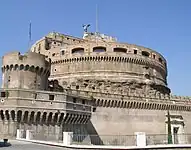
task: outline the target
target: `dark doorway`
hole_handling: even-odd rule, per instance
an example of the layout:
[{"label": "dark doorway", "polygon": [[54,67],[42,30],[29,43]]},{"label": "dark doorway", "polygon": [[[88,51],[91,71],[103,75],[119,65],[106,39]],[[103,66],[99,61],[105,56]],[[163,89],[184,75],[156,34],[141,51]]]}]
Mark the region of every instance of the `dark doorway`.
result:
[{"label": "dark doorway", "polygon": [[174,127],[173,130],[174,140],[174,144],[178,144],[178,133],[179,127]]}]

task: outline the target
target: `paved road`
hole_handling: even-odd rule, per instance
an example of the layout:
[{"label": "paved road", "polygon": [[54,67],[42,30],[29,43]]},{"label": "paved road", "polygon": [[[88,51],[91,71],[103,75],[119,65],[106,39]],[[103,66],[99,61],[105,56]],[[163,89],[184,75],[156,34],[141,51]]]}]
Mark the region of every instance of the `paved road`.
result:
[{"label": "paved road", "polygon": [[[1,141],[0,143],[0,150],[70,150],[68,149],[63,147],[49,146],[50,145],[37,144],[28,142],[13,140],[8,142],[12,145],[3,147],[2,145],[3,145]],[[170,149],[166,148],[165,150],[191,150],[191,148],[184,148]],[[158,149],[149,149],[152,150],[160,150]]]},{"label": "paved road", "polygon": [[10,146],[2,147],[2,143],[0,143],[0,150],[66,150],[65,148],[61,147],[57,147],[45,145],[32,143],[28,142],[19,141],[13,140],[14,141],[9,141],[10,145],[11,144]]}]

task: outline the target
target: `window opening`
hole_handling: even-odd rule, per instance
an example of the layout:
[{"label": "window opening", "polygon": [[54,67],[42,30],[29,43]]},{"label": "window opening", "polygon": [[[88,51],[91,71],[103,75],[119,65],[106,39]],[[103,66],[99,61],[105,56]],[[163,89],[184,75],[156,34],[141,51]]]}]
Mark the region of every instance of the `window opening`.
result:
[{"label": "window opening", "polygon": [[54,95],[49,95],[49,100],[54,100]]},{"label": "window opening", "polygon": [[76,103],[76,98],[73,98],[73,103]]},{"label": "window opening", "polygon": [[104,47],[94,47],[93,50],[93,52],[106,52],[106,48]]},{"label": "window opening", "polygon": [[150,53],[149,55],[149,52],[145,51],[142,51],[142,55],[148,57],[149,57]]},{"label": "window opening", "polygon": [[127,49],[123,48],[114,48],[114,52],[119,52],[126,53],[127,51]]}]

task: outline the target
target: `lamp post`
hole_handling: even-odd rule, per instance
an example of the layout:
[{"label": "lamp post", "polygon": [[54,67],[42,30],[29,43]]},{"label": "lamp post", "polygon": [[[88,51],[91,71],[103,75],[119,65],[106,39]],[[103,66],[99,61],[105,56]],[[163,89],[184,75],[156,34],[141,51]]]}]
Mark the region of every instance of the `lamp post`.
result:
[{"label": "lamp post", "polygon": [[168,121],[167,119],[168,131],[168,144],[172,144],[172,139],[171,126],[170,116],[169,109],[167,113],[167,117]]}]

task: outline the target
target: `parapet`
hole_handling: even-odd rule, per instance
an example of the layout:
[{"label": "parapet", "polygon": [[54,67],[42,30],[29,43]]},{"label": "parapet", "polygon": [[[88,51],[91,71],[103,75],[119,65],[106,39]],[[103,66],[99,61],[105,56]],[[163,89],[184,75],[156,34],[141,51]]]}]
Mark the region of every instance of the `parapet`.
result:
[{"label": "parapet", "polygon": [[97,39],[100,43],[101,41],[104,42],[117,42],[117,39],[114,37],[103,34],[97,33],[99,32],[93,33],[91,33],[85,32],[83,36],[83,39],[93,41],[97,41]]},{"label": "parapet", "polygon": [[2,57],[2,66],[7,67],[7,66],[16,65],[22,65],[27,66],[25,65],[33,66],[41,68],[50,68],[50,63],[46,60],[44,55],[32,52],[29,52],[23,55],[20,54],[20,52],[12,52],[7,54]]},{"label": "parapet", "polygon": [[170,98],[171,100],[182,101],[190,101],[191,99],[191,97],[189,96],[181,96],[175,95],[171,95]]}]

